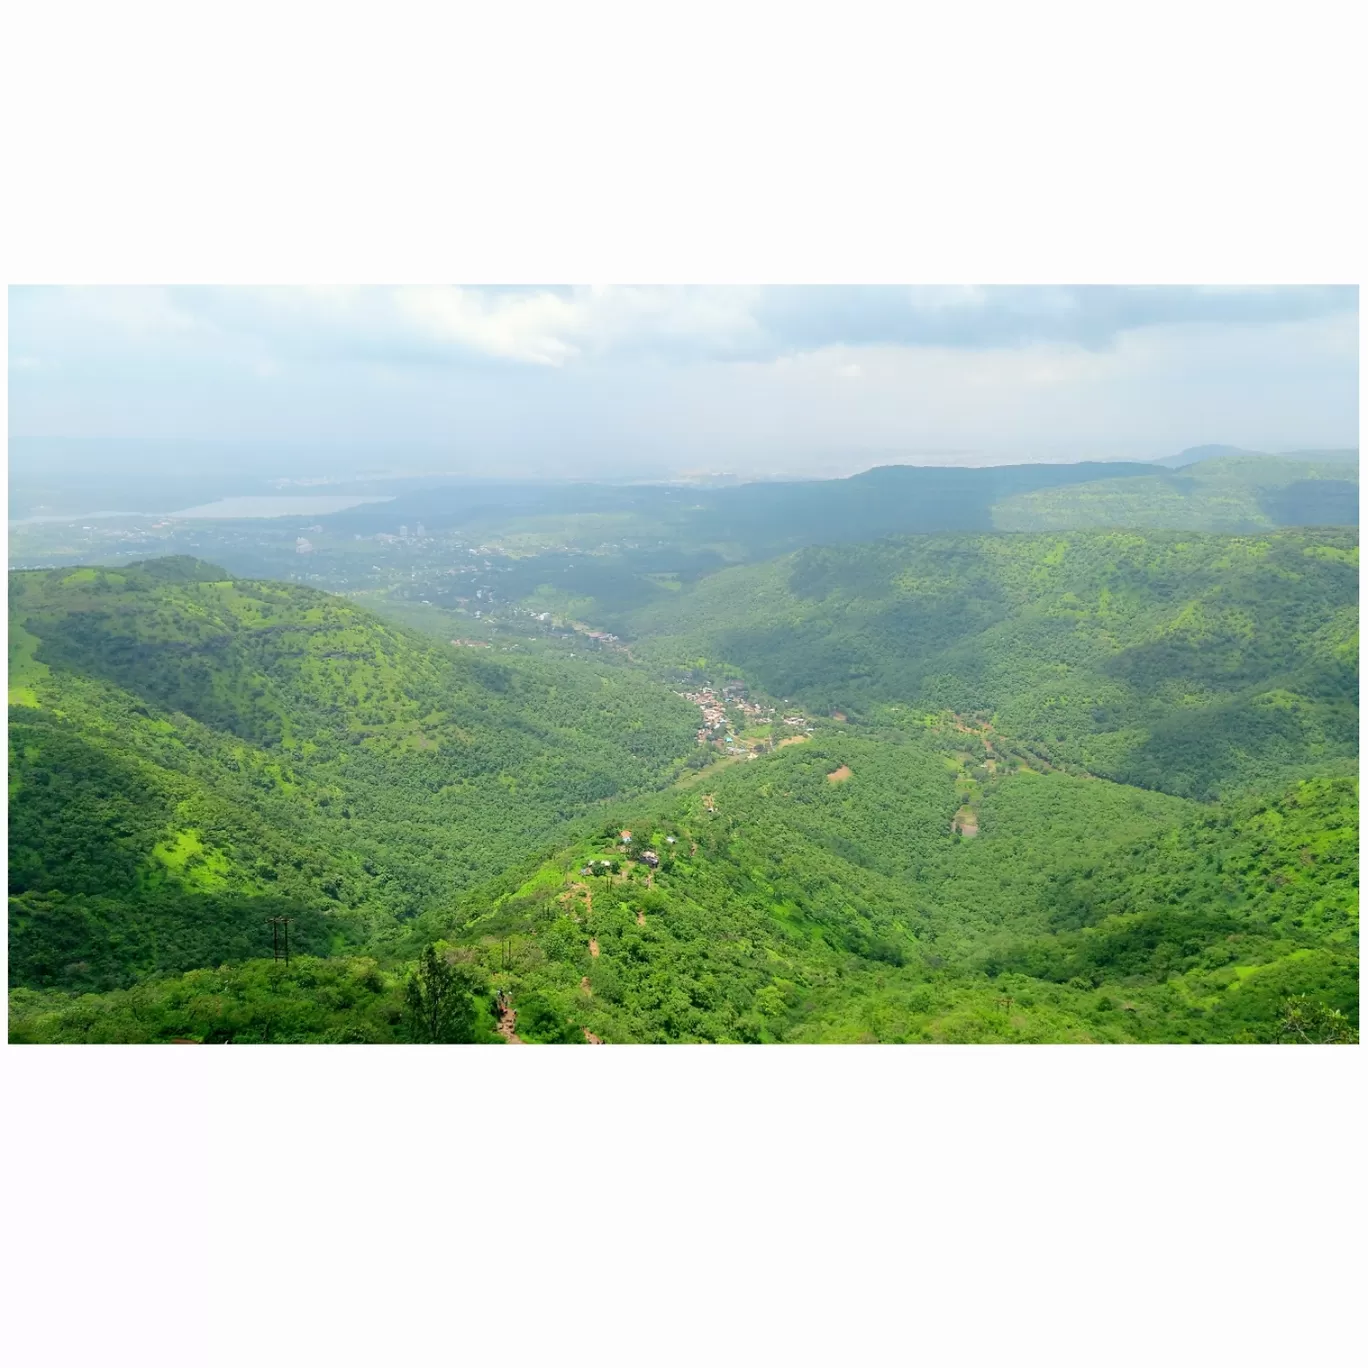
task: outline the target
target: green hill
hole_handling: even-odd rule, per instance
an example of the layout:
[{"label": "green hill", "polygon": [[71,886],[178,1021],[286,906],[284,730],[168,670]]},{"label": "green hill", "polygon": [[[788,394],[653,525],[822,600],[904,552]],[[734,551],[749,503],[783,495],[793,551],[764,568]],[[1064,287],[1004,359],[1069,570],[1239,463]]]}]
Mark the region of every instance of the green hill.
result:
[{"label": "green hill", "polygon": [[[964,737],[948,720],[914,735],[838,736],[788,748],[667,795],[620,806],[598,832],[468,899],[459,913],[428,914],[412,927],[412,947],[431,938],[484,989],[512,994],[520,1038],[530,1041],[982,1041],[1273,1040],[1285,1037],[1289,1001],[1308,1000],[1324,1020],[1357,1021],[1356,789],[1351,779],[1298,783],[1275,798],[1219,810],[1102,781],[1012,767],[975,781]],[[356,958],[206,970],[84,1000],[22,991],[12,996],[14,1039],[399,1039],[398,973]],[[951,818],[968,795],[978,809],[978,836],[956,835]],[[633,832],[631,850],[659,852],[658,868],[625,856],[620,824]]]},{"label": "green hill", "polygon": [[[510,657],[431,642],[332,595],[238,579],[194,560],[11,575],[11,1040],[392,1041],[412,1038],[415,964],[424,948],[475,1009],[452,1039],[500,1039],[489,1002],[511,994],[518,1037],[531,1041],[1057,1041],[1342,1039],[1357,1028],[1357,533],[1324,529],[1246,535],[1105,533],[925,536],[811,550],[711,575],[632,615],[632,658]],[[718,756],[693,742],[699,710],[656,680],[735,675],[812,722],[774,731],[753,759]],[[295,962],[263,962],[268,915],[294,916]]]},{"label": "green hill", "polygon": [[1013,495],[995,504],[992,513],[993,526],[1004,531],[1068,530],[1106,527],[1206,531],[1250,532],[1285,526],[1324,525],[1358,525],[1358,483],[1356,462],[1310,459],[1319,453],[1304,456],[1277,457],[1254,454],[1224,455],[1156,474],[1095,480]]},{"label": "green hill", "polygon": [[297,913],[300,948],[316,950],[364,942],[520,859],[567,821],[614,794],[655,785],[675,772],[692,747],[693,710],[629,670],[503,663],[482,652],[443,647],[338,598],[293,586],[230,580],[216,567],[178,558],[113,571],[85,570],[11,574],[10,793],[11,981],[110,986],[144,974],[261,952],[265,915],[283,900]]},{"label": "green hill", "polygon": [[1357,533],[1298,530],[1256,536],[1102,533],[892,539],[872,546],[809,549],[761,566],[729,569],[631,619],[638,653],[665,668],[697,665],[741,673],[776,697],[800,699],[808,708],[890,723],[917,709],[992,715],[1003,731],[1054,765],[1199,799],[1321,772],[1352,772],[1357,756]]}]

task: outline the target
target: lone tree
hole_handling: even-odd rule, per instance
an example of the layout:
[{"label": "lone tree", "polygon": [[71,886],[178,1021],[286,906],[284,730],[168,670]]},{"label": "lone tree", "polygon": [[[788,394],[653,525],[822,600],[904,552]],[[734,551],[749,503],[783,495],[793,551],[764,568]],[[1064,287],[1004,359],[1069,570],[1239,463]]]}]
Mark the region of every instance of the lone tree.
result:
[{"label": "lone tree", "polygon": [[1340,1010],[1315,1001],[1305,994],[1288,997],[1284,1002],[1280,1027],[1281,1037],[1296,1043],[1322,1044],[1355,1043],[1359,1040],[1359,1032]]},{"label": "lone tree", "polygon": [[421,954],[417,969],[407,982],[405,996],[409,1033],[414,1043],[471,1043],[475,1037],[476,1014],[472,994],[479,986],[470,970],[449,964],[430,944]]}]

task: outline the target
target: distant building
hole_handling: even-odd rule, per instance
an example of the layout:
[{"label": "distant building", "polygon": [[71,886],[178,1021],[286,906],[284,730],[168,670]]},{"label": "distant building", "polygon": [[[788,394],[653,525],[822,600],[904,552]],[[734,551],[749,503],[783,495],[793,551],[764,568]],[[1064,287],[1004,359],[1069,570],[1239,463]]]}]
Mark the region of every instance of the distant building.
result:
[{"label": "distant building", "polygon": [[416,535],[420,538],[425,535],[425,530],[423,522],[418,522],[416,526]]},{"label": "distant building", "polygon": [[408,535],[408,529],[407,525],[401,525],[399,532],[400,538],[407,539]]},{"label": "distant building", "polygon": [[653,869],[658,867],[660,862],[659,857],[654,851],[648,850],[642,853],[640,857],[641,861]]},{"label": "distant building", "polygon": [[298,554],[307,554],[313,552],[314,548],[311,542],[305,538],[300,537],[296,539],[296,545],[295,549]]}]

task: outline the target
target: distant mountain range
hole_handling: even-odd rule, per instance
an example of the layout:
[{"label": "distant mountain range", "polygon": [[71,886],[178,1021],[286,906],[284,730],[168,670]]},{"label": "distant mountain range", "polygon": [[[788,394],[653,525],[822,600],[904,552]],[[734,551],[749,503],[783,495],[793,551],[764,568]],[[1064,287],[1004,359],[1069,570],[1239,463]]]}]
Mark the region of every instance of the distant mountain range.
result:
[{"label": "distant mountain range", "polygon": [[1220,444],[1208,444],[1185,449],[1174,455],[1157,460],[1153,464],[1170,468],[1179,468],[1216,458],[1235,456],[1265,456],[1274,455],[1283,459],[1310,462],[1339,462],[1350,464],[1357,468],[1359,457],[1358,448],[1318,449],[1305,449],[1276,452],[1259,451]]}]

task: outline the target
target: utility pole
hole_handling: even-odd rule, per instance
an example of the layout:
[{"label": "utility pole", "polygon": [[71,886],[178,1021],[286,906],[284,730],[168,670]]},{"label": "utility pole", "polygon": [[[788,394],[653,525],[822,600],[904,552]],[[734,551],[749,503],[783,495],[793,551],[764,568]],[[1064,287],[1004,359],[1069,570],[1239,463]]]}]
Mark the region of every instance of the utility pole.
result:
[{"label": "utility pole", "polygon": [[289,943],[289,925],[294,918],[282,915],[267,919],[273,930],[273,960],[278,961],[283,960],[288,968],[290,958]]}]

